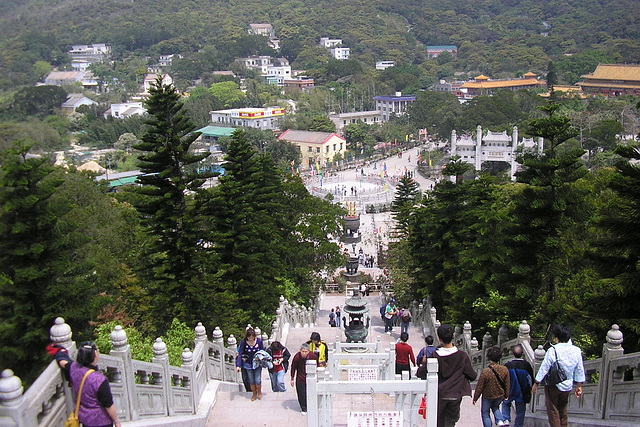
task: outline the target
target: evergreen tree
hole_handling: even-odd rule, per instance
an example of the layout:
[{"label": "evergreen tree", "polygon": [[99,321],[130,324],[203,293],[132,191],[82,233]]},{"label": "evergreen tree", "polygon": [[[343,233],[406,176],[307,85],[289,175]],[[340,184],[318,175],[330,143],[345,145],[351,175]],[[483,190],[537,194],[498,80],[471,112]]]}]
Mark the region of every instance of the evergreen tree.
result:
[{"label": "evergreen tree", "polygon": [[172,85],[163,85],[159,78],[150,90],[150,97],[146,103],[149,117],[145,122],[148,128],[140,143],[132,147],[143,152],[140,157],[140,170],[145,174],[137,179],[141,186],[131,189],[135,194],[132,200],[150,237],[144,256],[146,264],[141,273],[149,281],[149,289],[156,308],[155,317],[160,325],[168,326],[173,317],[182,318],[189,309],[183,305],[188,292],[187,285],[193,272],[193,258],[198,237],[194,233],[193,225],[194,215],[188,194],[197,191],[205,180],[196,174],[195,164],[207,156],[189,154],[189,148],[198,135],[181,102],[180,96]]},{"label": "evergreen tree", "polygon": [[549,104],[541,108],[548,116],[530,121],[528,133],[534,136],[543,137],[545,145],[542,156],[532,152],[524,152],[517,158],[523,168],[517,175],[517,181],[526,185],[514,197],[514,213],[515,223],[510,244],[511,255],[500,278],[501,295],[510,295],[504,306],[512,320],[520,319],[524,313],[538,313],[540,322],[553,322],[562,311],[559,303],[554,301],[557,290],[572,273],[571,257],[566,257],[567,231],[573,229],[577,223],[583,221],[588,213],[584,209],[585,192],[578,183],[588,172],[581,160],[584,150],[566,148],[562,145],[576,135],[568,118],[557,115],[559,104]]},{"label": "evergreen tree", "polygon": [[589,301],[597,317],[603,319],[606,325],[617,322],[625,332],[625,348],[636,350],[640,345],[640,318],[637,305],[640,291],[640,167],[632,162],[640,158],[640,151],[637,146],[621,146],[615,151],[625,159],[616,165],[616,173],[611,179],[608,186],[619,198],[613,202],[605,215],[600,219],[599,224],[607,234],[594,245],[598,249],[595,255],[599,271],[603,278],[601,290],[590,295]]},{"label": "evergreen tree", "polygon": [[420,200],[421,194],[419,190],[419,186],[417,182],[407,174],[401,176],[398,186],[396,188],[396,194],[391,206],[392,215],[396,222],[396,230],[402,235],[406,234],[409,217],[414,207]]},{"label": "evergreen tree", "polygon": [[11,368],[28,383],[35,378],[44,364],[46,354],[43,349],[48,339],[48,331],[57,315],[64,315],[69,302],[76,296],[59,285],[54,274],[53,265],[59,246],[59,241],[56,237],[56,226],[60,216],[66,211],[51,204],[50,199],[62,182],[46,158],[27,158],[28,146],[18,143],[5,154],[0,182],[0,348],[0,364],[6,368]]}]

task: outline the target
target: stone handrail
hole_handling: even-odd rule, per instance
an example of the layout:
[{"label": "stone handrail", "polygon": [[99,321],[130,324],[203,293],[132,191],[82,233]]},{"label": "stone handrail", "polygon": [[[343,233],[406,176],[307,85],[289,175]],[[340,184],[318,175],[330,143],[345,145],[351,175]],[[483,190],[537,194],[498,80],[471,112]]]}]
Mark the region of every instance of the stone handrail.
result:
[{"label": "stone handrail", "polygon": [[[640,424],[640,407],[634,404],[637,394],[640,389],[640,353],[625,355],[622,347],[623,335],[618,325],[614,324],[607,334],[601,358],[583,361],[587,381],[583,385],[583,393],[580,398],[570,397],[568,407],[569,415],[585,418],[611,420],[630,423],[634,425]],[[531,364],[536,374],[547,352],[541,344],[534,349],[531,344],[530,327],[526,321],[521,321],[516,338],[509,339],[506,325],[500,328],[496,342],[488,331],[482,338],[482,345],[480,349],[478,340],[472,336],[472,328],[469,322],[455,328],[454,342],[457,347],[468,354],[478,375],[488,364],[485,351],[494,344],[501,348],[502,354],[501,364],[513,358],[512,348],[517,344],[522,345],[524,351],[523,358]],[[426,301],[421,304],[413,317],[423,324],[423,331],[429,330],[433,331],[441,323],[435,319],[435,311]],[[528,412],[546,414],[544,387],[540,387],[528,407]],[[427,309],[433,311],[433,321],[428,327],[424,326],[428,319],[426,315]]]},{"label": "stone handrail", "polygon": [[[111,334],[112,349],[109,354],[101,354],[99,365],[101,370],[109,380],[119,418],[125,422],[149,418],[196,414],[200,400],[209,381],[215,380],[241,384],[241,377],[236,371],[237,339],[231,334],[224,345],[223,332],[217,326],[213,331],[211,340],[207,340],[207,331],[200,322],[195,328],[194,349],[185,348],[182,354],[182,366],[169,366],[166,344],[158,337],[153,345],[153,358],[151,363],[132,359],[125,330],[120,326],[116,326]],[[10,369],[3,370],[0,379],[0,424],[29,427],[46,426],[63,426],[73,406],[71,392],[56,362],[52,361],[26,392],[23,388],[22,382]],[[316,309],[288,303],[282,295],[270,336],[255,327],[256,333],[267,345],[276,340],[284,340],[290,327],[307,327],[314,324],[316,317]],[[59,316],[50,330],[51,341],[65,347],[73,360],[77,352],[76,345],[72,340],[72,329]]]}]

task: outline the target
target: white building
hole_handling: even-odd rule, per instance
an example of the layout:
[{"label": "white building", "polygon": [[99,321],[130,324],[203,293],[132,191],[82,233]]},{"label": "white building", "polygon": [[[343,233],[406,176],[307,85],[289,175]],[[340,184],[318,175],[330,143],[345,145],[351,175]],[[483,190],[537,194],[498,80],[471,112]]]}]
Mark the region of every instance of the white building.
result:
[{"label": "white building", "polygon": [[351,112],[336,114],[330,114],[329,119],[336,125],[336,133],[343,135],[344,128],[349,125],[360,122],[371,125],[372,124],[378,124],[382,122],[382,115],[380,111],[374,110],[373,111]]},{"label": "white building", "polygon": [[331,55],[337,60],[345,60],[349,59],[350,53],[350,48],[344,47],[338,47],[330,49]]},{"label": "white building", "polygon": [[320,45],[325,48],[329,49],[342,45],[342,39],[331,39],[327,37],[321,37],[320,40]]},{"label": "white building", "polygon": [[[158,77],[158,74],[146,74],[143,84],[143,90],[142,95],[149,95],[151,86],[155,84]],[[162,76],[162,85],[169,85],[173,84],[173,80],[167,73]]]},{"label": "white building", "polygon": [[384,70],[391,67],[395,66],[395,61],[379,61],[377,62],[376,63],[376,70]]},{"label": "white building", "polygon": [[[144,107],[142,102],[128,102],[124,103],[116,104],[111,104],[109,112],[112,117],[119,118],[124,118],[129,117],[133,115],[141,115],[146,114],[147,110]],[[105,113],[105,117],[108,115]]]},{"label": "white building", "polygon": [[265,23],[253,23],[249,24],[248,31],[249,34],[260,35],[265,36],[271,38],[274,36],[273,28],[271,24]]},{"label": "white building", "polygon": [[73,45],[69,53],[72,59],[72,63],[71,64],[74,70],[79,71],[85,71],[90,64],[103,62],[109,59],[111,54],[111,47],[103,43],[97,43],[92,45]]},{"label": "white building", "polygon": [[376,96],[372,98],[376,101],[376,110],[382,113],[382,121],[385,122],[389,120],[392,115],[398,116],[404,114],[407,106],[416,101],[416,95],[404,95],[400,92],[396,92],[396,94],[392,96]]},{"label": "white building", "polygon": [[223,126],[227,125],[244,127],[248,127],[260,129],[277,129],[278,125],[278,119],[284,116],[285,110],[281,107],[269,107],[265,108],[253,108],[231,109],[210,111],[212,126]]},{"label": "white building", "polygon": [[45,78],[44,85],[51,85],[59,86],[66,85],[73,85],[78,81],[84,88],[97,88],[98,83],[90,71],[53,71]]},{"label": "white building", "polygon": [[517,149],[534,150],[540,155],[543,150],[543,138],[538,138],[537,142],[532,138],[524,138],[518,142],[518,128],[514,125],[512,136],[507,135],[506,131],[494,133],[489,131],[483,136],[482,126],[478,125],[475,140],[472,136],[466,135],[458,136],[455,130],[452,131],[451,140],[451,156],[459,155],[461,160],[472,165],[476,171],[480,171],[483,163],[489,161],[493,161],[504,162],[510,165],[510,173],[511,179],[515,179],[515,173],[517,172],[519,165],[516,161]]}]

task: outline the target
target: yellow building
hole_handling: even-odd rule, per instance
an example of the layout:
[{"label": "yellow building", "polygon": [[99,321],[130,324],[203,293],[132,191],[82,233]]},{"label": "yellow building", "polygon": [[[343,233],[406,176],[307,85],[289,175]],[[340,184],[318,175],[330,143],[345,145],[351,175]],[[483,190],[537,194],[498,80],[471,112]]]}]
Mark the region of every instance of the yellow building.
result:
[{"label": "yellow building", "polygon": [[281,135],[278,139],[290,142],[298,147],[301,153],[302,161],[301,169],[308,169],[312,166],[318,165],[322,167],[330,165],[336,154],[343,156],[346,151],[346,140],[335,133],[294,130],[289,129]]},{"label": "yellow building", "polygon": [[461,86],[461,89],[466,89],[466,93],[469,97],[473,97],[481,95],[490,95],[495,91],[501,89],[507,89],[515,91],[521,89],[532,89],[547,84],[543,81],[538,80],[536,74],[529,72],[522,76],[522,78],[510,79],[503,79],[493,80],[484,75],[477,76],[474,80],[467,82]]},{"label": "yellow building", "polygon": [[638,96],[640,93],[640,65],[636,64],[599,64],[593,73],[581,76],[583,81],[576,83],[580,87],[583,92],[600,94],[609,97],[630,94]]}]

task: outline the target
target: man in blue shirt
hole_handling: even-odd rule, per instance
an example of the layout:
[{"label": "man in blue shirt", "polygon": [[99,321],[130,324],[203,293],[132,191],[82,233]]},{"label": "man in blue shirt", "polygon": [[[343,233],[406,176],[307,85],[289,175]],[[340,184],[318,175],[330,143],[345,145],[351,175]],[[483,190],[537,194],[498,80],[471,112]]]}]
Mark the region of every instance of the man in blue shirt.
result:
[{"label": "man in blue shirt", "polygon": [[571,333],[570,325],[558,324],[551,329],[557,344],[548,350],[535,378],[535,383],[532,388],[532,393],[536,392],[539,383],[544,379],[553,363],[557,360],[560,366],[566,374],[566,380],[555,385],[545,385],[545,398],[548,420],[551,427],[567,427],[568,423],[567,407],[569,396],[573,388],[574,380],[576,384],[575,395],[578,399],[582,394],[582,383],[586,380],[581,350],[570,343]]}]

